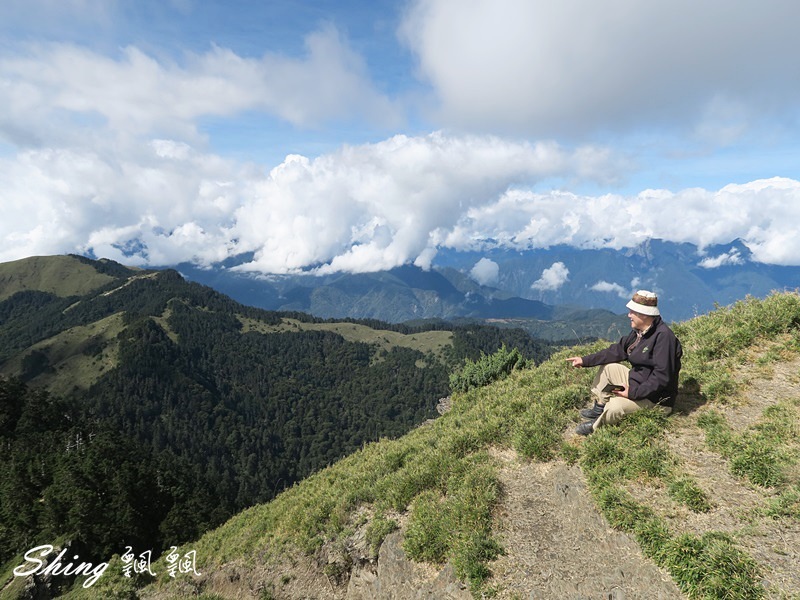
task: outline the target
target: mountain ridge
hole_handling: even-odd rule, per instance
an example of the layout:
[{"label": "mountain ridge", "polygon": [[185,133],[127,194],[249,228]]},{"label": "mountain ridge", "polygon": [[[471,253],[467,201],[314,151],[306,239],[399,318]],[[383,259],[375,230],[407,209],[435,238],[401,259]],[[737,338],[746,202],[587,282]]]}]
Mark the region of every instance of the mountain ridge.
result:
[{"label": "mountain ridge", "polygon": [[[221,290],[244,303],[265,308],[300,310],[323,317],[375,318],[391,322],[422,318],[504,318],[526,316],[536,319],[562,318],[553,314],[553,307],[573,307],[622,314],[626,300],[637,288],[656,290],[667,320],[682,321],[711,310],[718,305],[728,305],[749,295],[763,298],[771,292],[795,288],[800,280],[800,267],[756,263],[750,250],[740,239],[702,248],[692,244],[652,239],[620,250],[580,248],[563,245],[540,249],[503,250],[488,243],[480,250],[462,251],[440,248],[429,271],[407,265],[397,271],[417,271],[417,280],[397,278],[389,271],[375,273],[318,275],[312,273],[261,276],[240,271],[250,256],[234,257],[214,266],[201,268],[185,263],[173,267],[191,278]],[[430,283],[438,276],[448,281],[461,295],[439,294],[441,284]],[[423,290],[437,302],[424,302],[414,290]],[[515,298],[512,315],[504,303]],[[482,260],[488,271],[476,273]],[[379,293],[382,286],[393,293]]]},{"label": "mountain ridge", "polygon": [[481,286],[454,268],[426,270],[408,265],[388,271],[359,274],[273,276],[260,278],[228,270],[200,269],[193,265],[182,264],[174,267],[189,280],[202,283],[229,295],[240,302],[269,310],[304,312],[323,319],[334,318],[374,319],[390,323],[421,322],[438,319],[446,321],[477,322],[515,320],[515,325],[524,328],[537,337],[555,340],[573,339],[566,325],[574,319],[580,319],[586,337],[599,337],[611,331],[624,332],[627,322],[625,317],[605,309],[587,309],[574,304],[558,306],[516,296],[505,291]]},{"label": "mountain ridge", "polygon": [[[51,293],[61,297],[86,294],[111,282],[115,277],[109,272],[119,272],[112,268],[105,268],[110,263],[98,261],[99,269],[92,265],[92,261],[76,255],[61,255],[57,256],[43,256],[31,257],[0,264],[0,302],[17,292],[30,290]],[[128,269],[119,265],[123,269]]]}]

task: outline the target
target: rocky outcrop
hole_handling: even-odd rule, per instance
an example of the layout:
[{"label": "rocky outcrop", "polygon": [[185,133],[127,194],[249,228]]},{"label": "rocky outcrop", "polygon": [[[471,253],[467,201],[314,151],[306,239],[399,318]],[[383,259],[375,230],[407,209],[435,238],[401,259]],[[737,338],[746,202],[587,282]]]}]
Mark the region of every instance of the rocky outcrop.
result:
[{"label": "rocky outcrop", "polygon": [[398,531],[387,536],[380,548],[377,563],[368,563],[353,569],[347,591],[346,600],[471,600],[472,596],[462,583],[457,579],[450,563],[438,571],[427,566],[409,560],[402,548],[402,533]]}]

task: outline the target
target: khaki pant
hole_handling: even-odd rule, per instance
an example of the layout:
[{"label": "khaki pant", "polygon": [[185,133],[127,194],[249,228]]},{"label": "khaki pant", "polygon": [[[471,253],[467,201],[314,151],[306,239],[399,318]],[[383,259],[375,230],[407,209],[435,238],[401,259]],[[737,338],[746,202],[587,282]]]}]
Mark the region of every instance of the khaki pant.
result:
[{"label": "khaki pant", "polygon": [[630,369],[618,362],[601,366],[593,382],[591,391],[599,403],[605,403],[603,414],[593,423],[593,430],[606,425],[618,423],[625,415],[638,411],[643,408],[651,408],[657,406],[667,414],[671,412],[671,407],[660,406],[646,399],[635,401],[609,393],[601,392],[607,384],[628,386]]}]

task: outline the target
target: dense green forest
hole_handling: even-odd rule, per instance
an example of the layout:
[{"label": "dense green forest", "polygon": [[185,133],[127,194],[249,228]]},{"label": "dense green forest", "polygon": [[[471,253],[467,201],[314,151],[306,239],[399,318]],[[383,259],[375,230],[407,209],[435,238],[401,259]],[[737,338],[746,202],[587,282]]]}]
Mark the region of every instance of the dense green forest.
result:
[{"label": "dense green forest", "polygon": [[[374,439],[399,436],[434,414],[437,400],[448,393],[449,374],[467,359],[474,360],[505,345],[538,362],[548,356],[550,348],[521,331],[476,325],[457,328],[444,322],[413,327],[368,321],[359,324],[409,335],[435,329],[451,332],[453,341],[440,356],[401,346],[379,352],[372,344],[350,341],[332,331],[308,330],[261,332],[243,330],[241,316],[269,326],[290,318],[306,323],[323,322],[307,315],[269,312],[246,307],[204,286],[188,283],[174,270],[140,274],[104,265],[105,271],[119,278],[87,296],[66,298],[33,290],[20,291],[0,303],[0,366],[15,356],[23,356],[16,376],[0,378],[0,442],[4,457],[0,468],[0,563],[28,548],[64,536],[87,548],[86,554],[105,559],[127,546],[158,550],[193,539],[249,505],[269,500],[283,489]],[[90,386],[60,397],[26,383],[56,369],[47,352],[30,346],[64,331],[122,313],[124,325],[113,340],[90,336],[78,345],[89,358],[116,346],[117,365],[99,374]]]}]

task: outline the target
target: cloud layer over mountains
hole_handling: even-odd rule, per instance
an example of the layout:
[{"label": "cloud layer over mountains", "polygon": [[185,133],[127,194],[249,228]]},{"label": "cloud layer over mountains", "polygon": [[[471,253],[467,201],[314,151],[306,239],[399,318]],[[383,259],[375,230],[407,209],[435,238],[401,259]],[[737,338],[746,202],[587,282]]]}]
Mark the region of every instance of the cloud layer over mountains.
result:
[{"label": "cloud layer over mountains", "polygon": [[[532,248],[563,244],[592,248],[633,246],[650,237],[705,246],[741,238],[759,262],[800,265],[798,173],[769,164],[732,184],[666,187],[660,174],[697,152],[720,164],[724,153],[757,140],[797,138],[799,86],[777,59],[798,55],[800,39],[794,32],[800,10],[794,2],[775,0],[754,4],[613,1],[595,5],[582,2],[416,0],[407,4],[394,30],[410,64],[383,64],[331,22],[316,23],[300,37],[302,51],[247,53],[213,43],[175,56],[156,43],[88,46],[71,39],[9,42],[0,58],[0,200],[0,260],[67,252],[85,252],[131,263],[162,265],[191,261],[207,265],[244,252],[255,256],[243,269],[264,273],[370,271],[411,263],[429,267],[438,249]],[[304,133],[307,147],[324,136],[320,152],[293,153],[270,164],[240,158],[260,149],[248,143],[248,118]],[[76,16],[99,30],[120,19],[113,4],[85,0],[60,4],[59,20]],[[242,130],[240,151],[231,155],[214,146],[226,124]],[[23,10],[47,9],[46,0],[15,1],[0,16],[16,27]],[[710,269],[742,259],[735,256],[698,256],[700,265]],[[362,131],[358,141],[332,141],[339,131]],[[483,262],[475,276],[490,282],[493,267]],[[553,285],[567,275],[555,270],[540,285]],[[413,72],[418,87],[403,87]],[[668,158],[669,166],[646,163]]]},{"label": "cloud layer over mountains", "polygon": [[256,253],[247,269],[267,273],[289,273],[315,265],[321,272],[344,271],[359,272],[391,268],[411,261],[427,268],[439,247],[476,250],[490,245],[517,249],[565,244],[592,248],[633,246],[651,237],[706,246],[742,238],[758,261],[779,264],[800,264],[800,245],[795,224],[800,222],[800,182],[783,177],[724,187],[720,190],[646,190],[634,196],[609,194],[590,196],[561,191],[535,192],[531,183],[557,176],[602,176],[604,161],[588,148],[570,152],[554,144],[514,143],[491,137],[449,136],[438,133],[416,138],[398,136],[379,143],[350,147],[313,159],[293,155],[269,173],[194,150],[186,145],[157,139],[134,162],[87,151],[61,150],[30,150],[12,159],[0,159],[0,194],[5,215],[0,225],[3,259],[76,250],[116,259],[157,265],[192,260],[207,264],[244,252]]}]

